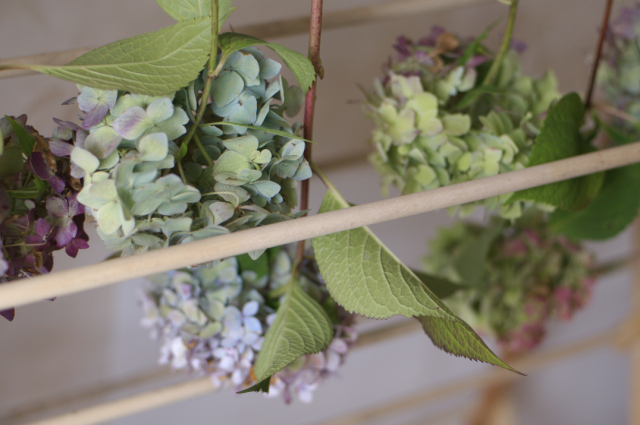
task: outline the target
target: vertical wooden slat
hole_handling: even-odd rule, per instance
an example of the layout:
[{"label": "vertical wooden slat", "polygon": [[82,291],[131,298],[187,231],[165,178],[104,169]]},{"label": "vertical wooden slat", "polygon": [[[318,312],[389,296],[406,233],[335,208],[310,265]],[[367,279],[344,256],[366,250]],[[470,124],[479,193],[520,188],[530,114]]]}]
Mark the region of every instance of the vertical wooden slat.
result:
[{"label": "vertical wooden slat", "polygon": [[[635,340],[631,349],[630,369],[631,367],[630,379],[629,400],[628,398],[629,408],[629,425],[640,425],[640,333],[635,332]],[[640,260],[637,256],[640,251],[640,220],[636,220],[635,227],[635,250],[636,256],[634,263],[634,269],[635,273],[634,278],[633,310],[632,317],[639,321],[640,305]],[[637,329],[640,323],[635,323]]]}]

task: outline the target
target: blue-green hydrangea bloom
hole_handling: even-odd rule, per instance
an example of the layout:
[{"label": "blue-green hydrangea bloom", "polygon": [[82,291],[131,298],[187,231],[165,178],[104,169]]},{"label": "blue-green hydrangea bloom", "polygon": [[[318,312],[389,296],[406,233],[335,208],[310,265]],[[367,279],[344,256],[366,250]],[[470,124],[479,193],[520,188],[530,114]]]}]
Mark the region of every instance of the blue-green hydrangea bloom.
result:
[{"label": "blue-green hydrangea bloom", "polygon": [[[205,117],[185,151],[180,149],[183,137],[192,123],[204,85],[205,71],[186,88],[167,96],[156,97],[82,87],[78,102],[86,114],[84,123],[87,131],[70,149],[73,176],[84,177],[84,187],[78,198],[96,218],[100,235],[110,248],[128,255],[297,217],[291,210],[297,206],[296,182],[311,178],[311,170],[304,156],[305,143],[269,131],[301,136],[302,129],[298,122],[292,125],[283,117],[297,114],[303,102],[302,92],[278,75],[282,66],[252,47],[232,54],[213,83]],[[239,125],[221,125],[221,121]]]}]

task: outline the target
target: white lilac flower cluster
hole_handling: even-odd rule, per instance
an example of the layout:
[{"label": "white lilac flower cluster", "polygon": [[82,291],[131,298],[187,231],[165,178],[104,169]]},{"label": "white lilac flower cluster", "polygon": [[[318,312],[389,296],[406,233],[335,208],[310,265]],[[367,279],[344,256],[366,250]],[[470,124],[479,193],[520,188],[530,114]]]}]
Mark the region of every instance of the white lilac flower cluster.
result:
[{"label": "white lilac flower cluster", "polygon": [[[286,248],[269,250],[255,262],[247,256],[233,257],[219,262],[210,268],[200,267],[156,276],[152,279],[153,285],[143,294],[142,303],[145,314],[142,324],[152,328],[152,335],[162,342],[160,363],[169,363],[173,368],[191,370],[210,376],[215,388],[231,387],[238,391],[256,384],[253,366],[268,329],[275,318],[278,300],[269,297],[269,292],[286,284],[290,280],[292,271],[292,257]],[[272,377],[269,396],[282,396],[287,403],[295,397],[304,402],[311,402],[314,391],[324,378],[335,374],[358,335],[351,326],[352,316],[334,306],[319,275],[315,261],[308,259],[303,262],[300,280],[301,287],[313,298],[326,308],[334,319],[335,337],[326,352],[303,356]]]},{"label": "white lilac flower cluster", "polygon": [[205,71],[186,88],[168,96],[155,97],[82,87],[76,102],[86,115],[72,142],[60,149],[70,155],[73,177],[84,177],[84,187],[77,198],[97,220],[99,233],[109,249],[128,255],[297,217],[300,213],[290,212],[297,204],[296,182],[311,177],[310,166],[303,157],[305,142],[285,136],[299,134],[300,124],[290,125],[283,117],[284,112],[290,117],[298,114],[303,98],[300,88],[289,85],[279,74],[282,65],[266,57],[257,49],[250,47],[233,53],[211,86],[211,102],[191,141],[181,139],[195,124],[194,116],[198,98],[209,99],[209,93],[203,93]]},{"label": "white lilac flower cluster", "polygon": [[[479,43],[472,40],[461,42],[455,35],[435,27],[429,36],[416,42],[400,36],[395,47],[398,54],[398,60],[385,66],[383,80],[375,80],[364,106],[367,115],[375,125],[370,142],[375,148],[369,159],[382,177],[383,193],[391,183],[401,189],[404,194],[417,192],[515,170],[526,167],[531,149],[550,104],[559,97],[556,79],[549,71],[540,80],[522,74],[516,50],[511,50],[503,60],[495,81],[490,84],[482,82],[493,60],[490,52]],[[467,216],[479,205],[498,210],[503,218],[517,218],[522,214],[523,202],[502,205],[512,194],[506,194],[455,208],[462,217]]]},{"label": "white lilac flower cluster", "polygon": [[[495,220],[487,227],[466,223],[458,223],[451,227],[439,229],[439,235],[430,242],[430,253],[425,259],[424,264],[427,271],[463,285],[461,289],[444,301],[452,310],[476,330],[492,337],[507,351],[513,353],[527,352],[540,344],[545,334],[546,321],[551,318],[568,320],[589,301],[595,280],[594,274],[590,271],[594,261],[593,255],[577,244],[569,241],[566,237],[552,233],[540,217],[532,218],[527,215],[510,227],[503,229],[503,223]],[[461,254],[475,241],[488,235],[494,235],[481,271],[482,277],[477,285],[467,286],[461,279],[459,270]]]}]

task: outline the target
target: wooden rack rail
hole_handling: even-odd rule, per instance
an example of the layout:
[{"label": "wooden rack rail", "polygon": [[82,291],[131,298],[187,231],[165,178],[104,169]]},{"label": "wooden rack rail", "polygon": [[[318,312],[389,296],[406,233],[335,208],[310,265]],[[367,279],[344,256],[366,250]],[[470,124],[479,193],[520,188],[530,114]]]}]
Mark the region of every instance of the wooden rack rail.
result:
[{"label": "wooden rack rail", "polygon": [[95,288],[123,281],[221,259],[260,249],[264,249],[289,243],[458,205],[516,191],[619,167],[640,161],[640,141],[627,145],[608,149],[507,173],[418,193],[402,196],[344,209],[236,232],[133,256],[27,279],[10,282],[0,286],[0,310],[20,306],[42,300]]}]

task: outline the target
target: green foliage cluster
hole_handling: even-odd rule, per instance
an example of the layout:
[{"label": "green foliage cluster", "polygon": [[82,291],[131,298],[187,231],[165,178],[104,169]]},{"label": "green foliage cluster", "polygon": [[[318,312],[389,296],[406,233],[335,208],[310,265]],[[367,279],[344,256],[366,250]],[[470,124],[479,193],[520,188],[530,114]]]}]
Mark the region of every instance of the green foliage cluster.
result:
[{"label": "green foliage cluster", "polygon": [[[528,214],[513,225],[505,227],[501,220],[494,220],[487,226],[460,222],[448,228],[440,228],[437,237],[429,242],[430,252],[424,261],[426,271],[459,284],[456,291],[444,301],[452,310],[482,334],[495,338],[504,350],[513,353],[526,352],[536,347],[544,337],[546,320],[551,317],[567,320],[571,318],[574,312],[584,307],[589,300],[595,277],[591,269],[595,258],[581,246],[550,230],[544,218],[538,214]],[[477,259],[475,263],[469,261],[470,256]]]},{"label": "green foliage cluster", "polygon": [[[383,179],[383,187],[393,184],[401,189],[403,193],[412,193],[520,169],[527,166],[534,141],[540,130],[546,112],[552,102],[560,97],[555,77],[549,71],[540,80],[522,74],[516,50],[510,51],[502,61],[495,81],[483,81],[492,62],[491,53],[481,44],[486,33],[475,41],[461,43],[457,36],[435,28],[431,35],[417,42],[400,37],[396,46],[399,58],[397,62],[389,65],[382,80],[376,80],[364,106],[367,115],[375,124],[370,141],[375,148],[370,160]],[[460,216],[467,216],[480,204],[491,210],[498,210],[503,218],[515,219],[522,214],[523,202],[515,202],[505,205],[510,193],[459,207]]]}]

